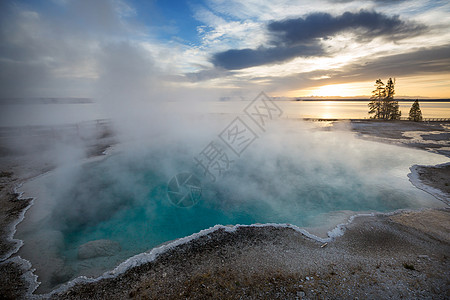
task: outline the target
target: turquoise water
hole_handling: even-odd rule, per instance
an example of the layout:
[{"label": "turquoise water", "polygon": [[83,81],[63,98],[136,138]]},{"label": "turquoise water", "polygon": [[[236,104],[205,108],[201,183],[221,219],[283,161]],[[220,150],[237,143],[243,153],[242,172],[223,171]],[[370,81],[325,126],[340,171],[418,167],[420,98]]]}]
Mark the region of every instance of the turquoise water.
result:
[{"label": "turquoise water", "polygon": [[[170,240],[183,237],[218,224],[288,223],[303,227],[309,226],[319,214],[341,210],[366,211],[391,211],[399,208],[420,207],[414,190],[410,189],[399,190],[397,186],[390,184],[381,185],[368,182],[347,170],[342,166],[334,166],[332,170],[316,167],[314,173],[320,180],[308,178],[307,170],[298,169],[289,171],[298,176],[298,180],[293,182],[287,181],[284,185],[275,187],[267,178],[258,177],[256,172],[245,176],[246,184],[260,191],[255,196],[247,195],[244,200],[239,197],[239,190],[228,189],[228,182],[222,186],[219,182],[216,186],[204,181],[202,198],[195,206],[184,208],[177,207],[170,202],[167,196],[167,186],[165,182],[158,179],[157,173],[146,171],[136,174],[146,186],[137,193],[131,189],[124,188],[118,189],[119,183],[103,174],[97,174],[103,166],[93,166],[83,172],[83,179],[78,182],[78,186],[89,186],[89,194],[79,196],[70,189],[65,196],[75,203],[82,203],[84,196],[100,203],[108,203],[111,207],[103,207],[89,218],[89,213],[77,211],[71,214],[73,208],[57,207],[52,218],[56,228],[62,225],[67,251],[66,255],[74,256],[78,246],[91,240],[108,239],[120,242],[124,251],[133,250],[138,253]],[[338,174],[346,179],[339,180],[335,178]],[[279,192],[280,189],[286,191],[282,196]],[[260,198],[261,193],[265,195],[265,199]],[[238,168],[237,172],[243,171]]]},{"label": "turquoise water", "polygon": [[[170,146],[154,145],[145,151],[123,151],[101,161],[88,163],[80,167],[55,172],[41,179],[39,186],[45,186],[48,201],[36,201],[18,234],[26,242],[21,254],[27,258],[27,240],[39,239],[42,230],[56,232],[54,243],[60,245],[54,250],[40,249],[48,255],[60,257],[71,271],[65,280],[81,275],[97,276],[131,256],[148,250],[162,243],[186,236],[218,224],[288,223],[303,227],[329,224],[328,215],[338,211],[365,212],[386,212],[404,208],[430,207],[440,205],[439,201],[414,187],[408,180],[409,167],[414,164],[438,164],[446,161],[445,157],[423,151],[360,140],[349,133],[292,131],[288,128],[288,139],[276,132],[270,133],[259,139],[239,158],[235,158],[229,170],[214,182],[207,177],[194,165],[193,158],[205,145],[187,147],[182,143]],[[201,180],[202,196],[198,203],[191,207],[177,207],[167,197],[168,181],[179,172],[192,172]],[[107,239],[120,243],[122,250],[113,256],[81,260],[77,258],[78,247],[88,241]],[[41,259],[28,254],[34,265],[46,266],[49,273],[52,265],[32,261]],[[48,286],[52,287],[62,282],[52,281]],[[43,217],[32,217],[40,212],[45,212]]]},{"label": "turquoise water", "polygon": [[[164,242],[183,237],[218,224],[290,223],[302,227],[307,227],[314,223],[319,215],[344,210],[359,212],[374,211],[384,212],[404,208],[417,208],[423,206],[424,195],[411,185],[406,177],[409,165],[403,163],[411,158],[411,154],[420,151],[399,148],[404,151],[404,160],[388,152],[375,154],[369,152],[365,158],[357,149],[350,150],[350,154],[360,161],[355,166],[342,157],[345,149],[337,149],[335,156],[323,161],[321,157],[297,157],[293,154],[256,152],[239,161],[222,177],[213,183],[191,164],[189,155],[178,153],[177,165],[180,170],[193,170],[202,183],[202,196],[199,202],[191,207],[176,207],[167,197],[167,186],[171,173],[164,171],[166,163],[172,163],[172,157],[164,152],[149,154],[138,159],[117,155],[100,162],[85,166],[71,189],[65,190],[58,198],[67,199],[72,203],[77,203],[77,207],[67,209],[67,200],[54,208],[52,218],[53,226],[63,231],[65,238],[65,256],[75,258],[77,246],[92,240],[108,239],[121,243],[124,253],[145,251]],[[363,142],[372,147],[375,143]],[[381,170],[389,165],[389,170]]]}]

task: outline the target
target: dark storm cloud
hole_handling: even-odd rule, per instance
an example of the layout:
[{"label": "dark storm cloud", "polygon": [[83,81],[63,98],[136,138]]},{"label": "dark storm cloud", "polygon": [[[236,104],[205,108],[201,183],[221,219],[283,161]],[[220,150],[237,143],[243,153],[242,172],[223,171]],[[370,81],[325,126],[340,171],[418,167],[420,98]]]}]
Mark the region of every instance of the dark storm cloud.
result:
[{"label": "dark storm cloud", "polygon": [[290,19],[282,21],[276,21],[269,24],[268,27],[269,32],[273,35],[273,39],[275,43],[292,44],[307,43],[319,38],[327,38],[335,35],[340,32],[349,31],[360,33],[362,37],[369,40],[381,36],[388,39],[397,39],[407,37],[421,32],[426,28],[422,25],[418,25],[402,21],[398,16],[388,16],[380,13],[365,11],[363,10],[357,13],[346,12],[340,16],[333,16],[327,13],[316,13],[309,15],[305,18]]},{"label": "dark storm cloud", "polygon": [[324,50],[317,44],[313,45],[297,45],[290,47],[275,47],[271,48],[261,47],[257,49],[243,49],[239,50],[233,49],[218,53],[214,55],[213,63],[217,66],[230,70],[239,69],[271,63],[278,62],[282,62],[300,55],[304,57],[322,55]]},{"label": "dark storm cloud", "polygon": [[281,21],[275,21],[268,24],[267,29],[271,38],[269,42],[271,47],[260,47],[256,49],[233,49],[214,54],[212,58],[213,65],[232,70],[273,63],[281,62],[298,57],[320,56],[325,54],[325,50],[320,43],[320,39],[327,39],[343,32],[351,32],[356,34],[359,41],[369,41],[377,37],[382,37],[388,40],[397,40],[417,35],[421,33],[427,28],[423,25],[403,21],[397,16],[389,16],[380,13],[361,10],[356,13],[347,12],[339,16],[333,16],[327,13],[314,13],[303,18],[289,19]]}]

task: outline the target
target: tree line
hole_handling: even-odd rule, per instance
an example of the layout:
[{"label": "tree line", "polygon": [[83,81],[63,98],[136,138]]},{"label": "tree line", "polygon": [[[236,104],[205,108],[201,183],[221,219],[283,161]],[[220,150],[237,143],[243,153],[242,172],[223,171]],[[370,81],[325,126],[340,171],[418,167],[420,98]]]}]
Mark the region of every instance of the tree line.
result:
[{"label": "tree line", "polygon": [[[375,81],[375,90],[372,91],[372,95],[368,104],[370,117],[374,119],[393,120],[399,120],[401,116],[401,110],[400,112],[398,101],[394,101],[395,87],[395,79],[389,78],[385,85],[380,78]],[[419,104],[417,99],[413,104],[410,110],[408,119],[414,121],[422,121],[422,115]]]}]

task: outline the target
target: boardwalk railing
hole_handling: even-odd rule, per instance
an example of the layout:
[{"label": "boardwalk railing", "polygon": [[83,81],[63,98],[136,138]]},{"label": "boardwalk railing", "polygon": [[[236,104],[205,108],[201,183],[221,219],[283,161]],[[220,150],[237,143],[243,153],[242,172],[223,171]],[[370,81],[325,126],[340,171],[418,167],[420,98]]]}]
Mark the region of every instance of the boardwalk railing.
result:
[{"label": "boardwalk railing", "polygon": [[430,121],[433,122],[450,122],[450,118],[423,118],[423,121],[430,122]]},{"label": "boardwalk railing", "polygon": [[[364,118],[325,118],[309,117],[305,117],[300,115],[288,114],[284,114],[283,117],[287,119],[296,119],[310,121],[328,121],[349,120],[361,120],[382,121],[387,121],[389,120],[377,119],[372,119],[368,117]],[[422,122],[450,122],[450,118],[423,118]],[[409,117],[401,117],[400,120],[403,121],[409,121]]]}]

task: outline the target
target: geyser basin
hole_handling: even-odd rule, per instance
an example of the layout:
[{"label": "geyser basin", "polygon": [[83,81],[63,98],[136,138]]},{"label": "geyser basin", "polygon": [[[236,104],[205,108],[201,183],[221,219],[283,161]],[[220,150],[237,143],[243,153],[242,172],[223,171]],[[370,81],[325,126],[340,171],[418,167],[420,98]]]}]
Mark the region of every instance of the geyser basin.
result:
[{"label": "geyser basin", "polygon": [[[126,150],[100,161],[87,163],[79,167],[66,166],[26,184],[24,188],[28,196],[39,195],[19,227],[16,237],[25,241],[19,255],[31,261],[42,284],[39,291],[45,292],[62,283],[81,275],[98,276],[132,255],[146,251],[162,243],[183,237],[218,224],[289,223],[302,227],[320,226],[331,230],[335,224],[330,223],[330,216],[340,212],[344,215],[375,211],[386,212],[404,208],[436,207],[444,205],[426,193],[415,188],[408,180],[409,167],[414,164],[437,164],[445,162],[445,157],[417,150],[356,139],[351,133],[344,133],[302,130],[297,123],[283,123],[282,127],[266,133],[246,150],[240,158],[235,159],[228,172],[212,183],[192,161],[208,142],[187,148],[184,143],[167,145],[152,146],[144,151]],[[190,207],[177,207],[167,198],[167,185],[171,178],[181,172],[193,172],[201,181],[202,195],[198,203]]]}]

